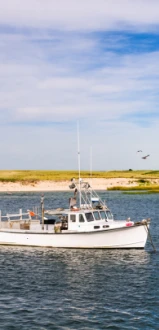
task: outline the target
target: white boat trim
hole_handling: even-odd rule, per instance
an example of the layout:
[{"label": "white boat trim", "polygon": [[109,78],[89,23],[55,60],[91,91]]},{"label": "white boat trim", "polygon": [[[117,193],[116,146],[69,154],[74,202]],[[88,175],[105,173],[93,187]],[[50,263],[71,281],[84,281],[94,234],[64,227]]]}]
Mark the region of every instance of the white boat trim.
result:
[{"label": "white boat trim", "polygon": [[[125,220],[114,220],[112,215],[105,203],[103,203],[97,194],[93,192],[89,184],[79,180],[80,189],[81,195],[80,194],[81,202],[80,207],[75,205],[76,199],[76,193],[71,199],[70,209],[65,209],[61,208],[54,210],[49,210],[44,212],[44,205],[42,205],[42,215],[41,220],[37,219],[33,220],[31,215],[35,213],[33,212],[24,213],[25,219],[23,219],[23,214],[20,209],[19,218],[13,214],[2,217],[0,217],[0,245],[7,245],[31,246],[42,247],[63,248],[84,249],[117,249],[144,248],[146,243],[149,232],[149,225],[150,221],[148,219],[136,222],[132,222],[129,218]],[[75,188],[75,194],[78,190],[77,185],[73,179],[71,187]],[[43,214],[54,217],[52,219],[46,218]],[[85,189],[84,194],[82,194],[82,187]],[[2,221],[4,217],[6,221]],[[28,213],[28,219],[26,216]],[[97,205],[94,204],[96,201]]]}]

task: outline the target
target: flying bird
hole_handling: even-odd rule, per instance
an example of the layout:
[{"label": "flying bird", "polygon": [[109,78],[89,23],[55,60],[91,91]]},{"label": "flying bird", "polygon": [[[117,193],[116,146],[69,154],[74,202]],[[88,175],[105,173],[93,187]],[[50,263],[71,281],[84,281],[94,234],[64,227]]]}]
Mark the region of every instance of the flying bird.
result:
[{"label": "flying bird", "polygon": [[151,156],[149,155],[145,155],[147,156],[142,157],[142,159],[147,159],[147,157]]},{"label": "flying bird", "polygon": [[142,152],[142,150],[138,150],[137,152]]}]

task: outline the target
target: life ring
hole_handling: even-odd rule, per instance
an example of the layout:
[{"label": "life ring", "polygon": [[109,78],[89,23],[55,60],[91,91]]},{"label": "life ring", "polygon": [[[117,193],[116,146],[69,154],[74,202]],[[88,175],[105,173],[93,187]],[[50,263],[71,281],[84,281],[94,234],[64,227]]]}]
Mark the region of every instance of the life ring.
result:
[{"label": "life ring", "polygon": [[75,210],[75,212],[81,210],[78,208],[74,209],[72,209],[70,210],[74,212]]}]

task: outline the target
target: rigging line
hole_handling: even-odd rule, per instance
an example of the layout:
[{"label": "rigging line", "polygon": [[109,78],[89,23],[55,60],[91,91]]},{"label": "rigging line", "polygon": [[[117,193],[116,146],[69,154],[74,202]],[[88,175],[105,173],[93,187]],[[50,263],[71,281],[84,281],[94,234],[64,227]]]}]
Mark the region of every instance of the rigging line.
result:
[{"label": "rigging line", "polygon": [[79,204],[81,208],[81,185],[80,170],[80,145],[79,130],[79,122],[77,122],[77,136],[78,150],[78,164],[79,178]]},{"label": "rigging line", "polygon": [[148,235],[148,237],[152,246],[154,250],[155,253],[156,251],[156,249],[153,243],[151,234],[147,223],[145,224],[147,229]]}]

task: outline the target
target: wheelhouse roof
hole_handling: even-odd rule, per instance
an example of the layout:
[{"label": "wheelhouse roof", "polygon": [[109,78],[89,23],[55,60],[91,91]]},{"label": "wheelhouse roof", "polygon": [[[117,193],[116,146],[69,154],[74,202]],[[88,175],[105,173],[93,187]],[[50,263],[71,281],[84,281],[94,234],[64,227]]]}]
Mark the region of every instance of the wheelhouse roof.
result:
[{"label": "wheelhouse roof", "polygon": [[75,210],[77,209],[71,209],[73,210],[68,209],[58,210],[59,209],[47,210],[46,209],[45,214],[52,215],[61,215],[65,213],[66,214],[75,214],[88,213],[98,211],[111,211],[107,208],[103,209],[79,209]]}]

